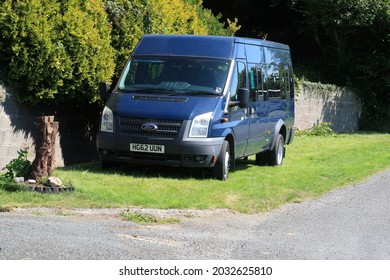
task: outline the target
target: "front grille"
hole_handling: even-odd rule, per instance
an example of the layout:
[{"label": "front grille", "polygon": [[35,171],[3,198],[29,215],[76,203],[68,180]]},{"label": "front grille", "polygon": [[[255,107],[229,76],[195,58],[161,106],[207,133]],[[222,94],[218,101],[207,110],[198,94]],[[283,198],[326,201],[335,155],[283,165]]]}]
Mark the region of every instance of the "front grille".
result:
[{"label": "front grille", "polygon": [[[120,130],[123,135],[135,137],[157,138],[160,139],[175,139],[179,133],[183,121],[177,120],[157,119],[149,118],[127,117],[120,117],[119,122]],[[149,132],[141,130],[141,126],[146,123],[154,123],[159,128],[155,131]]]}]

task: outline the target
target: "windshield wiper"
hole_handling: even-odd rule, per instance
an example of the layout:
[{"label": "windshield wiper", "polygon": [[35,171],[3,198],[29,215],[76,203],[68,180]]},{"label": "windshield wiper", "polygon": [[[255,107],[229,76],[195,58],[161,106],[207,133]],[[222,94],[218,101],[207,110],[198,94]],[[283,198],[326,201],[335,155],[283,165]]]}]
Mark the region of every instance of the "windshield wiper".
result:
[{"label": "windshield wiper", "polygon": [[162,93],[160,92],[167,93],[176,92],[176,91],[172,89],[160,88],[134,88],[132,89],[121,89],[122,92],[130,93],[133,92],[152,93]]},{"label": "windshield wiper", "polygon": [[188,95],[222,95],[220,94],[215,92],[207,91],[191,91],[185,94]]},{"label": "windshield wiper", "polygon": [[138,93],[160,93],[169,96],[181,96],[179,95],[186,96],[193,96],[210,95],[208,96],[217,95],[222,95],[220,94],[215,92],[207,91],[193,91],[183,90],[164,88],[134,88],[132,89],[123,89],[120,91],[127,93],[133,93],[131,92]]}]

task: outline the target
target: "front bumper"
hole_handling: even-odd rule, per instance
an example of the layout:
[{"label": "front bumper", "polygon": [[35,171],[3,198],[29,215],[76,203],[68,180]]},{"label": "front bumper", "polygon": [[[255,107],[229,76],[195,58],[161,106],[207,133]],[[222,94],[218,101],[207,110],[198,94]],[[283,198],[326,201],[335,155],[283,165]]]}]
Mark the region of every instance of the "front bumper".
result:
[{"label": "front bumper", "polygon": [[[118,162],[141,165],[152,165],[199,168],[213,167],[220,152],[224,141],[224,137],[210,138],[187,138],[183,140],[145,139],[140,139],[122,136],[118,137],[111,133],[99,132],[97,136],[97,147],[101,161]],[[159,145],[164,145],[166,151],[162,154],[156,153],[134,152],[130,151],[130,143],[148,144]]]}]

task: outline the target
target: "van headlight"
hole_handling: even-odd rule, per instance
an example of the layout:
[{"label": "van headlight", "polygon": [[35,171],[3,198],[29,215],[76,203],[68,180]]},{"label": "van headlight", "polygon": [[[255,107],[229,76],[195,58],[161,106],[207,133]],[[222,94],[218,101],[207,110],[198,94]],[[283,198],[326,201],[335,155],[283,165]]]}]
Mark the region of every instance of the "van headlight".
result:
[{"label": "van headlight", "polygon": [[207,137],[208,133],[209,126],[211,118],[212,112],[209,112],[195,117],[192,122],[189,134],[189,137]]},{"label": "van headlight", "polygon": [[108,132],[113,133],[113,114],[112,110],[105,106],[102,114],[101,123],[101,131],[104,132]]}]

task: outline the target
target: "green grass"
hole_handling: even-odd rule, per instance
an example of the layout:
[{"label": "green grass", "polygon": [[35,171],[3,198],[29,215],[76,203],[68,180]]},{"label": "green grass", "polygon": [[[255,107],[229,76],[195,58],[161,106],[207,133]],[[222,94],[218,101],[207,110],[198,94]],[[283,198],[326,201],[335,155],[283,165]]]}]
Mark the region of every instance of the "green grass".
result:
[{"label": "green grass", "polygon": [[153,167],[128,167],[118,170],[102,171],[99,162],[56,169],[53,175],[60,177],[64,183],[71,181],[75,188],[75,192],[56,194],[40,194],[32,192],[6,190],[0,186],[0,207],[54,207],[63,208],[132,207],[198,209],[226,208],[246,213],[254,213],[268,211],[290,202],[300,202],[317,197],[337,187],[353,184],[390,167],[390,134],[358,133],[356,134],[340,134],[326,137],[304,136],[296,137],[291,145],[287,145],[287,153],[283,166],[277,167],[256,166],[253,157],[246,161],[239,159],[236,171],[230,173],[227,181],[218,181],[212,178],[210,173],[202,170]]},{"label": "green grass", "polygon": [[153,215],[149,214],[144,214],[129,211],[125,212],[122,212],[120,215],[122,219],[123,220],[127,221],[131,221],[140,224],[160,224],[175,223],[179,222],[179,218],[159,218]]}]

